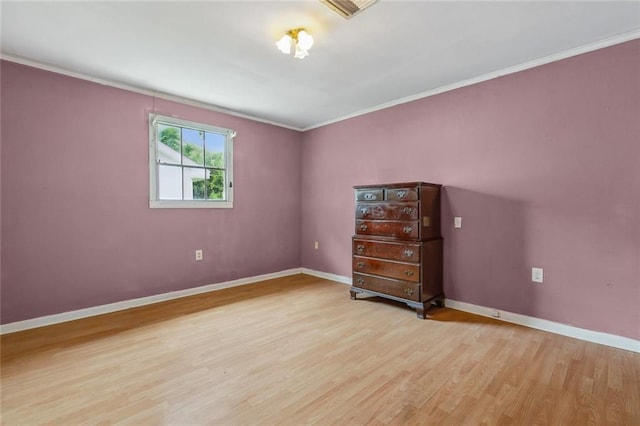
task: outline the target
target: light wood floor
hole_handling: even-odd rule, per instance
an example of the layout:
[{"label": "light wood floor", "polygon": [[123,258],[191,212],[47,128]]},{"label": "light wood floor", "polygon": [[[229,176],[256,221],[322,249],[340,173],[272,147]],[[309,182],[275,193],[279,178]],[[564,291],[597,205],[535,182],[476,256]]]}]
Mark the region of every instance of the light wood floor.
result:
[{"label": "light wood floor", "polygon": [[55,424],[213,424],[217,425],[380,424],[493,424],[640,425],[640,354],[629,352],[517,326],[445,308],[434,308],[431,320],[420,320],[405,306],[376,299],[349,301],[348,286],[302,275],[225,290],[98,317],[2,336],[1,424],[6,425]]}]

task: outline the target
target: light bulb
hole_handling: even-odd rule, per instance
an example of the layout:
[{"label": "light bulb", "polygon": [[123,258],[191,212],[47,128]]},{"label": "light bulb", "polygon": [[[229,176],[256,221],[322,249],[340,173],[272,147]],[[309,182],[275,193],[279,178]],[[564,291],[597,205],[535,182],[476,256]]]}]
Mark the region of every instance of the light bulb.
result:
[{"label": "light bulb", "polygon": [[295,54],[294,53],[294,58],[302,59],[309,55],[308,51],[304,49],[300,48],[300,46],[298,45],[296,45]]},{"label": "light bulb", "polygon": [[291,48],[292,40],[291,36],[287,34],[282,37],[276,44],[277,48],[283,53],[286,54],[290,54],[291,52]]},{"label": "light bulb", "polygon": [[303,30],[298,32],[298,40],[297,45],[302,49],[306,51],[310,49],[313,45],[314,41],[312,36],[305,31]]}]

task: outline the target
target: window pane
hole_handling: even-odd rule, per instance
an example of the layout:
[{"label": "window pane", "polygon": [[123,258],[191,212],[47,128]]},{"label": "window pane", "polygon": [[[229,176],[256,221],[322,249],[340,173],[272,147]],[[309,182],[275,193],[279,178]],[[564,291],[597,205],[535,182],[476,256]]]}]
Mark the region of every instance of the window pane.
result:
[{"label": "window pane", "polygon": [[195,208],[206,207],[216,207],[225,208],[232,207],[233,194],[229,185],[233,174],[232,147],[235,134],[232,130],[162,115],[149,114],[151,129],[155,135],[156,140],[151,142],[149,159],[151,169],[150,208],[189,207]]},{"label": "window pane", "polygon": [[160,200],[182,200],[182,168],[178,166],[174,166],[158,165],[158,194]]},{"label": "window pane", "polygon": [[181,164],[180,156],[181,144],[181,135],[180,128],[163,124],[158,124],[158,138],[157,161],[161,163],[177,164]]},{"label": "window pane", "polygon": [[205,165],[209,167],[221,168],[225,168],[224,153],[226,137],[221,134],[206,132],[205,135]]},{"label": "window pane", "polygon": [[205,132],[188,128],[182,128],[183,154],[183,165],[193,165],[204,166],[204,133]]},{"label": "window pane", "polygon": [[207,169],[207,199],[214,200],[224,200],[225,173],[223,170],[215,170]]},{"label": "window pane", "polygon": [[205,169],[195,168],[188,168],[183,168],[184,178],[184,200],[204,200],[206,192]]}]

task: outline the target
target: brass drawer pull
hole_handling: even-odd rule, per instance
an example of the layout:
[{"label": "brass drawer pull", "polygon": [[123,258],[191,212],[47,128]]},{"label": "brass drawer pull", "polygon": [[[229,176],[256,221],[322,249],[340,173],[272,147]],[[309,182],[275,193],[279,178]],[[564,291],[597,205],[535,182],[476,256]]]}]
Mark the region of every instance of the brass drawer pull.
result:
[{"label": "brass drawer pull", "polygon": [[359,284],[363,284],[365,283],[365,279],[361,277],[357,278],[356,282]]},{"label": "brass drawer pull", "polygon": [[414,272],[411,270],[407,270],[404,272],[406,276],[410,276],[409,277],[414,275]]},{"label": "brass drawer pull", "polygon": [[369,209],[364,207],[360,209],[361,216],[362,215],[367,215],[369,213]]},{"label": "brass drawer pull", "polygon": [[361,262],[358,262],[357,265],[358,268],[363,268],[365,267],[365,263]]},{"label": "brass drawer pull", "polygon": [[403,210],[402,210],[404,214],[412,214],[413,212],[413,208],[409,207],[404,207]]},{"label": "brass drawer pull", "polygon": [[362,253],[364,251],[365,247],[364,245],[357,245],[356,250],[360,253]]},{"label": "brass drawer pull", "polygon": [[412,257],[414,253],[414,251],[409,249],[404,250],[404,253],[403,253],[405,257]]},{"label": "brass drawer pull", "polygon": [[375,200],[376,198],[376,197],[375,193],[368,192],[364,194],[363,198],[366,200]]},{"label": "brass drawer pull", "polygon": [[412,289],[406,288],[403,291],[404,293],[408,295],[411,295],[415,292]]},{"label": "brass drawer pull", "polygon": [[369,228],[368,227],[366,224],[361,224],[359,228],[360,230],[365,231]]},{"label": "brass drawer pull", "polygon": [[397,197],[403,199],[401,198],[405,198],[407,195],[407,191],[405,190],[397,190],[396,193]]},{"label": "brass drawer pull", "polygon": [[410,226],[406,226],[403,228],[403,232],[407,234],[411,234],[413,230],[414,229]]}]

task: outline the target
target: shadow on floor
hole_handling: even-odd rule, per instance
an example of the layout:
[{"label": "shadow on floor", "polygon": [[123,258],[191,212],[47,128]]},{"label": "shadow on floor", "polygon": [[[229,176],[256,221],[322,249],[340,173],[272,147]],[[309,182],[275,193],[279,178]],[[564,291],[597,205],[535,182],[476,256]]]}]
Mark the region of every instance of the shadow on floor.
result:
[{"label": "shadow on floor", "polygon": [[[484,324],[488,324],[513,327],[514,324],[499,320],[445,307],[441,307],[433,305],[427,310],[428,320],[442,322],[473,323]],[[411,308],[404,303],[372,295],[367,295],[359,292],[357,301],[369,303],[378,303],[396,307],[405,310],[408,314],[412,312],[415,317],[415,310]]]}]

